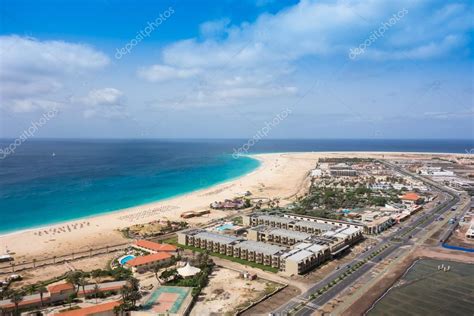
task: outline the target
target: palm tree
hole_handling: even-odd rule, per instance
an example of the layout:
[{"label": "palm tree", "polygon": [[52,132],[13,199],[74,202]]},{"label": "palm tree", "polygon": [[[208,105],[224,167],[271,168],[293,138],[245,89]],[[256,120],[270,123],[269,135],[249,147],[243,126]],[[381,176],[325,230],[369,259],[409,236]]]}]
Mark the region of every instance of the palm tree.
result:
[{"label": "palm tree", "polygon": [[77,295],[73,293],[71,294],[67,297],[67,303],[69,304],[69,308],[73,307],[72,306],[72,303],[74,300],[76,296]]},{"label": "palm tree", "polygon": [[15,313],[16,315],[20,315],[19,312],[19,305],[22,300],[23,302],[23,296],[21,292],[15,291],[14,291],[11,298],[11,302],[15,305]]},{"label": "palm tree", "polygon": [[77,286],[76,293],[80,292],[79,291],[80,285],[80,271],[69,272],[66,278],[66,281],[71,284],[75,286]]},{"label": "palm tree", "polygon": [[82,287],[83,295],[84,295],[84,299],[86,298],[86,294],[85,287],[86,283],[84,274],[81,274],[81,275],[78,282],[79,282],[78,285]]},{"label": "palm tree", "polygon": [[121,290],[121,294],[123,303],[124,305],[128,305],[130,293],[131,292],[131,288],[127,285],[125,285]]},{"label": "palm tree", "polygon": [[130,289],[128,297],[130,303],[132,308],[135,307],[137,301],[141,298],[141,294],[139,288],[139,280],[133,277],[130,277],[128,280],[130,285]]},{"label": "palm tree", "polygon": [[159,284],[161,284],[160,280],[158,276],[158,272],[159,272],[161,268],[160,265],[156,264],[158,265],[156,265],[153,267],[153,271],[157,280]]},{"label": "palm tree", "polygon": [[102,275],[102,273],[103,273],[101,269],[96,269],[91,272],[92,279],[93,277],[96,282],[96,283],[100,283]]},{"label": "palm tree", "polygon": [[100,292],[100,288],[98,284],[96,283],[94,286],[93,291],[95,298],[96,303],[97,305],[98,296]]},{"label": "palm tree", "polygon": [[27,286],[25,290],[27,294],[28,293],[30,295],[34,294],[37,290],[37,285],[35,284],[31,284]]},{"label": "palm tree", "polygon": [[44,293],[48,292],[47,291],[47,289],[41,282],[37,289],[40,295],[41,304],[42,308],[44,304],[43,300],[43,297]]},{"label": "palm tree", "polygon": [[123,309],[122,304],[119,305],[114,307],[113,309],[114,315],[118,316],[121,315],[122,315],[122,311]]}]

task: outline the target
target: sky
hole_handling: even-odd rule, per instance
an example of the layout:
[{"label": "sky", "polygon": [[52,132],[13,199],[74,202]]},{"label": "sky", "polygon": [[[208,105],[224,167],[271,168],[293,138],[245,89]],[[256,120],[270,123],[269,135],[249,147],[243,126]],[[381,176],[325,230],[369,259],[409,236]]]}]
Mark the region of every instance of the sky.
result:
[{"label": "sky", "polygon": [[275,0],[155,1],[75,0],[0,0],[0,137],[17,138],[27,129],[31,137],[74,138],[248,138],[258,134],[270,138],[474,138],[474,1],[418,0],[383,1],[379,0],[297,1]]}]

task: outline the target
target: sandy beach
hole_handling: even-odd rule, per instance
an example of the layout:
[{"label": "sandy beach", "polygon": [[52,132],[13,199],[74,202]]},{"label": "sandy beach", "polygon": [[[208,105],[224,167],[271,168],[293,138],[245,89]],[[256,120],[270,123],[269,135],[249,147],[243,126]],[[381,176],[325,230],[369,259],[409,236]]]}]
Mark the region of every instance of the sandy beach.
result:
[{"label": "sandy beach", "polygon": [[[417,158],[441,154],[391,153],[327,153],[319,152],[317,153],[282,153],[255,155],[253,157],[260,160],[261,166],[251,173],[241,177],[212,187],[176,197],[144,205],[133,207],[102,215],[62,223],[45,227],[0,236],[0,248],[2,253],[6,247],[13,254],[17,263],[34,258],[38,259],[69,254],[72,252],[85,251],[93,247],[112,245],[126,241],[117,230],[135,224],[144,223],[154,220],[180,220],[180,214],[186,211],[207,209],[211,202],[232,198],[240,193],[248,190],[252,192],[252,198],[279,198],[282,205],[292,200],[296,195],[304,193],[309,186],[308,173],[314,166],[319,157],[382,157]],[[230,215],[229,211],[212,210],[210,214],[206,216],[189,219],[190,225],[195,225]],[[447,154],[443,156],[460,156],[452,154]]]}]

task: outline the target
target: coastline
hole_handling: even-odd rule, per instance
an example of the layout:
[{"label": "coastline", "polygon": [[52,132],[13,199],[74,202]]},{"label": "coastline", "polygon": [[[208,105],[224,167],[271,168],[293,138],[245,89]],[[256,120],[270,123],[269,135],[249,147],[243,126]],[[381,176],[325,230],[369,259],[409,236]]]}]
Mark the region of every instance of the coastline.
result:
[{"label": "coastline", "polygon": [[0,239],[7,236],[39,230],[43,230],[48,229],[53,226],[64,225],[72,222],[81,221],[86,221],[98,217],[117,213],[141,207],[146,208],[154,205],[157,203],[164,202],[190,194],[201,191],[229,182],[233,181],[252,174],[262,167],[261,160],[250,155],[244,155],[259,162],[256,168],[247,171],[237,176],[234,176],[224,180],[201,187],[197,189],[175,194],[168,197],[155,200],[151,202],[141,203],[128,207],[104,211],[84,216],[81,216],[70,219],[52,222],[26,228],[15,229],[11,231],[0,231]]},{"label": "coastline", "polygon": [[[249,190],[253,193],[252,197],[257,198],[263,197],[280,199],[282,205],[291,201],[291,197],[309,188],[308,171],[313,168],[318,158],[323,157],[380,157],[385,156],[404,158],[417,158],[429,156],[453,156],[461,157],[467,154],[436,153],[354,152],[305,152],[291,153],[277,153],[249,155],[260,162],[260,166],[250,172],[215,185],[159,201],[136,206],[111,212],[45,226],[40,228],[34,228],[8,233],[0,236],[0,247],[3,251],[6,247],[14,253],[17,262],[38,258],[57,256],[75,251],[87,250],[91,247],[111,245],[127,241],[117,230],[136,224],[141,224],[155,220],[181,220],[180,213],[206,208],[214,201],[231,198],[241,192]],[[238,214],[238,211],[228,211],[212,210],[210,215],[188,219],[188,223],[193,226],[234,214]],[[61,233],[44,233],[39,236],[38,232],[45,231],[60,227],[72,226],[85,221],[89,223],[80,229],[74,229]]]}]

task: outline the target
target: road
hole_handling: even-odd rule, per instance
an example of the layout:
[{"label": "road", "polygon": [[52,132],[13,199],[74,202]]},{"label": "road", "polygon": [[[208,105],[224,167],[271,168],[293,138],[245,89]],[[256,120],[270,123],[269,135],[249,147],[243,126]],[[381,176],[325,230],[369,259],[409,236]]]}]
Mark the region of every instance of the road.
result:
[{"label": "road", "polygon": [[[406,224],[401,228],[387,236],[382,238],[378,244],[369,251],[363,253],[358,256],[342,269],[334,271],[322,280],[314,285],[305,292],[289,301],[273,312],[276,315],[284,315],[289,314],[291,310],[295,315],[311,315],[317,309],[338,295],[341,291],[350,286],[362,276],[373,268],[376,263],[383,260],[392,254],[401,247],[413,244],[412,238],[422,233],[426,227],[433,223],[440,215],[449,210],[460,201],[458,193],[426,178],[416,175],[404,170],[393,164],[384,161],[380,161],[400,173],[415,178],[445,193],[443,200],[440,204],[435,206],[430,212],[421,215]],[[334,280],[341,276],[354,265],[358,262],[367,259],[372,253],[380,251],[380,253],[364,264],[351,274],[331,287],[327,291],[313,299],[311,297]],[[306,303],[303,307],[293,311],[302,303]]]}]

